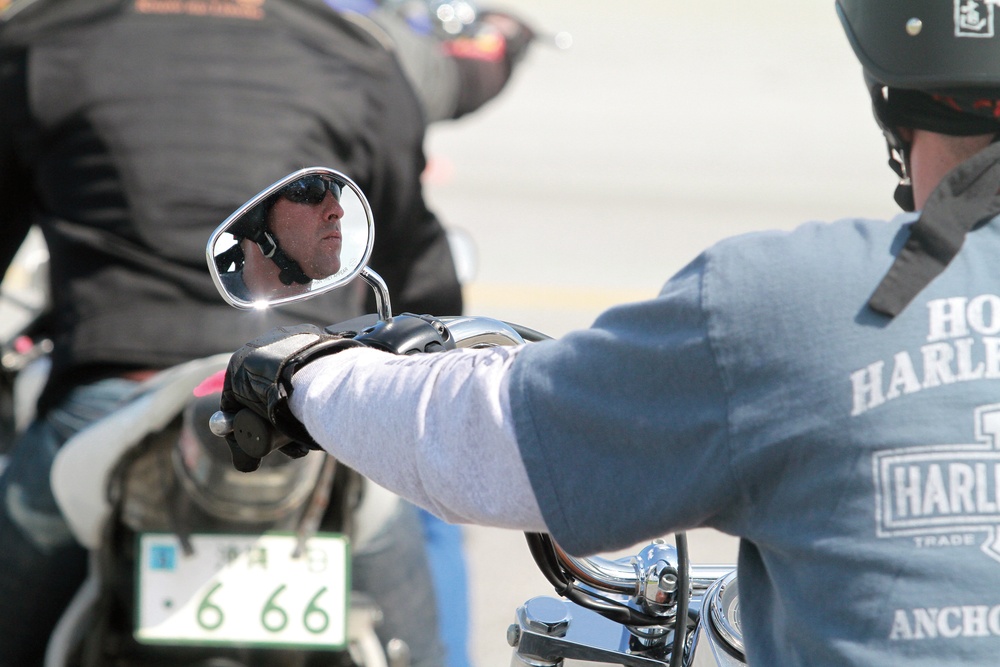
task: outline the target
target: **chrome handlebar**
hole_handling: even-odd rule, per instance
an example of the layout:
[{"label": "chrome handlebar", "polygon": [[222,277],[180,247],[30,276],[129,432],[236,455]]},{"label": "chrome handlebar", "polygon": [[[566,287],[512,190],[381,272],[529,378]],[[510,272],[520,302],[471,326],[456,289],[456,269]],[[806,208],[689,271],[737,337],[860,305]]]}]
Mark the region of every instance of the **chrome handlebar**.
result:
[{"label": "chrome handlebar", "polygon": [[456,347],[463,348],[482,348],[500,346],[510,346],[524,344],[525,340],[512,325],[496,319],[478,316],[454,316],[439,318],[445,325],[455,340]]},{"label": "chrome handlebar", "polygon": [[[634,596],[639,592],[640,578],[633,564],[601,557],[575,557],[568,554],[554,543],[557,558],[569,573],[581,582],[602,592]],[[694,594],[705,591],[717,580],[734,570],[732,565],[718,564],[720,565],[691,565],[691,587]]]},{"label": "chrome handlebar", "polygon": [[597,557],[590,557],[582,558],[569,555],[557,544],[553,541],[553,546],[557,558],[569,574],[582,583],[601,591],[626,595],[637,595],[639,587],[639,577],[634,564]]}]

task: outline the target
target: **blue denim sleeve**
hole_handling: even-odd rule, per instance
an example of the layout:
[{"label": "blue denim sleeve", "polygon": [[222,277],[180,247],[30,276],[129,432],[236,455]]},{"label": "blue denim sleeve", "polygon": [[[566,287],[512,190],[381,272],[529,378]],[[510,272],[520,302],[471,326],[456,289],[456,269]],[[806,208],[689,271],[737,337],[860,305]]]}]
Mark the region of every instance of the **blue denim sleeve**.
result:
[{"label": "blue denim sleeve", "polygon": [[576,555],[605,551],[678,530],[713,523],[713,518],[739,494],[727,467],[727,392],[710,343],[708,317],[703,307],[704,279],[708,258],[703,255],[669,281],[657,299],[615,307],[602,315],[590,329],[572,333],[561,340],[532,345],[522,352],[512,368],[510,399],[521,454],[548,528],[563,548]]}]

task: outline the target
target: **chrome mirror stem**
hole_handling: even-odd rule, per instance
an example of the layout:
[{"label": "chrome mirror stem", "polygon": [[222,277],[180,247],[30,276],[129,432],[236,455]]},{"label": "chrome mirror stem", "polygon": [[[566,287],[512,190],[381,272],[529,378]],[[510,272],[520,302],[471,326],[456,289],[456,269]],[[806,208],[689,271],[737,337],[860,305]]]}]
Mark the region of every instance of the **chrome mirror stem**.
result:
[{"label": "chrome mirror stem", "polygon": [[370,267],[366,267],[361,270],[360,275],[374,291],[376,300],[376,308],[379,319],[386,322],[391,321],[392,317],[390,298],[387,286],[384,280],[374,271]]}]

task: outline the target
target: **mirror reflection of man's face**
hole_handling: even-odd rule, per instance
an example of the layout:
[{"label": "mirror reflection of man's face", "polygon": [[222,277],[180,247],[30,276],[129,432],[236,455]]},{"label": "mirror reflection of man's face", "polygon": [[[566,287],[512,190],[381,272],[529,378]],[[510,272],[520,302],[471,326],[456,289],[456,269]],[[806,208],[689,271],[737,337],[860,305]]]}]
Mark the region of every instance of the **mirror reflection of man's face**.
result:
[{"label": "mirror reflection of man's face", "polygon": [[342,243],[341,222],[344,211],[334,193],[328,190],[318,204],[292,201],[283,196],[278,197],[271,209],[269,217],[269,228],[276,237],[278,244],[288,257],[297,262],[305,274],[315,280],[327,278],[340,270],[341,263],[340,256]]}]

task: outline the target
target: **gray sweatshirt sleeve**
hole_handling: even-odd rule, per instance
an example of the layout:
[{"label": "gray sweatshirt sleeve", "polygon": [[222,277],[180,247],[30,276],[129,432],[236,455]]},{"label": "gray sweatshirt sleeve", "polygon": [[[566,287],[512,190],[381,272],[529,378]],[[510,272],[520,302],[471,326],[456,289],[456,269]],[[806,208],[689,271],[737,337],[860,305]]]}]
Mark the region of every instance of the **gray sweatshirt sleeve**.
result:
[{"label": "gray sweatshirt sleeve", "polygon": [[412,356],[395,356],[368,348],[354,349],[314,361],[294,375],[290,408],[326,451],[370,479],[448,521],[472,523],[537,532],[547,532],[514,436],[507,390],[509,369],[520,348],[494,348]]}]

